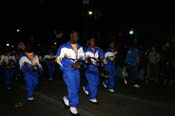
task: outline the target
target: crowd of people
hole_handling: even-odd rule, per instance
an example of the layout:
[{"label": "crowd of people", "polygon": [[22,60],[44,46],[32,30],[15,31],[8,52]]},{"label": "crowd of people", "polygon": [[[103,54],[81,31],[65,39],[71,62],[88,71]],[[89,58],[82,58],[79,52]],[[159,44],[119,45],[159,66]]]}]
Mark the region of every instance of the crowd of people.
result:
[{"label": "crowd of people", "polygon": [[147,83],[156,85],[169,86],[173,86],[174,84],[174,79],[175,61],[175,56],[174,52],[175,48],[175,45],[169,43],[171,42],[166,42],[161,46],[155,45],[153,46],[149,49],[145,51],[140,51],[140,60],[141,58],[139,68],[140,73],[138,74],[140,78],[141,79],[145,81]]},{"label": "crowd of people", "polygon": [[[88,83],[81,88],[88,97],[89,95],[89,101],[94,104],[98,103],[97,97],[98,93],[98,87],[100,83],[105,87],[109,92],[114,93],[116,88],[116,79],[118,78],[122,79],[125,85],[137,88],[143,87],[143,83],[150,84],[169,86],[173,86],[175,78],[174,79],[175,67],[175,53],[174,55],[175,46],[171,45],[168,41],[163,45],[161,49],[156,45],[149,49],[142,49],[137,46],[137,44],[133,43],[124,51],[118,48],[115,41],[111,41],[108,45],[108,49],[103,49],[96,45],[96,40],[94,37],[90,37],[88,41],[88,46],[84,47],[78,44],[79,34],[76,30],[70,33],[70,40],[64,44],[60,45],[56,53],[52,50],[48,50],[47,53],[35,53],[32,48],[32,44],[28,42],[25,46],[25,49],[19,49],[15,51],[11,51],[8,47],[1,53],[0,62],[0,76],[2,81],[3,79],[4,88],[8,90],[12,89],[13,82],[14,76],[16,80],[17,79],[23,76],[26,83],[26,94],[27,100],[31,101],[34,100],[34,90],[38,83],[38,74],[43,72],[43,64],[45,64],[47,70],[47,76],[49,80],[53,80],[57,65],[59,65],[60,69],[63,73],[63,79],[67,87],[67,96],[64,96],[62,100],[65,106],[69,107],[71,114],[75,115],[79,115],[77,108],[76,108],[79,103],[79,94],[78,94],[80,87],[80,69],[84,69],[86,79]],[[99,77],[105,78],[101,81]]]}]

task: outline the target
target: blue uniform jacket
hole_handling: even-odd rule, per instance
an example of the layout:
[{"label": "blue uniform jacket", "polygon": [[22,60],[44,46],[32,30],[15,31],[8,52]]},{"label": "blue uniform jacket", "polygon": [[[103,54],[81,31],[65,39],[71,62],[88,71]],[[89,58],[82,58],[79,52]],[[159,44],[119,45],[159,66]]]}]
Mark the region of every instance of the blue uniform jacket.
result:
[{"label": "blue uniform jacket", "polygon": [[[89,58],[90,58],[89,67],[89,68],[92,67],[98,67],[99,66],[99,62],[94,59],[101,60],[102,59],[104,55],[103,50],[97,47],[96,47],[94,52],[90,46],[86,49],[85,50],[85,55],[86,59]],[[86,68],[86,65],[85,66]]]},{"label": "blue uniform jacket", "polygon": [[70,66],[75,63],[76,60],[80,60],[80,61],[85,59],[84,54],[84,52],[82,46],[81,47],[78,43],[78,53],[76,54],[73,49],[71,45],[70,41],[67,42],[59,47],[59,48],[57,52],[56,57],[59,57],[61,59],[60,64],[60,69],[65,70],[65,69],[68,70],[66,69],[70,70],[74,70],[75,69]]},{"label": "blue uniform jacket", "polygon": [[115,65],[115,63],[113,61],[115,60],[117,53],[116,49],[114,52],[113,50],[109,48],[110,49],[107,49],[104,56],[106,60],[106,64],[104,65]]},{"label": "blue uniform jacket", "polygon": [[[23,73],[29,73],[38,72],[42,72],[42,67],[39,61],[39,59],[37,55],[35,55],[33,60],[32,61],[28,58],[27,57],[24,53],[22,56],[20,56],[19,64],[20,68]],[[34,65],[35,63],[39,66],[35,68],[31,66],[33,65],[33,63]]]},{"label": "blue uniform jacket", "polygon": [[127,53],[125,60],[125,63],[131,65],[137,65],[138,63],[137,59],[139,55],[138,51],[136,49],[132,48],[130,48]]}]

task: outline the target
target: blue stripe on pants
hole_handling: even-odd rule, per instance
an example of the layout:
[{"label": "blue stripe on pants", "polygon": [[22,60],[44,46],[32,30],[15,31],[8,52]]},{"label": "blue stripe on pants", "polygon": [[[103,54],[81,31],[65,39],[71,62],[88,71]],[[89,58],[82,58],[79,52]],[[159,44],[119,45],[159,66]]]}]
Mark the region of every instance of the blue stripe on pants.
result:
[{"label": "blue stripe on pants", "polygon": [[73,69],[75,70],[63,70],[63,78],[66,84],[68,92],[67,98],[69,101],[71,107],[76,107],[78,105],[79,101],[79,96],[78,94],[80,86],[80,73],[78,69]]}]

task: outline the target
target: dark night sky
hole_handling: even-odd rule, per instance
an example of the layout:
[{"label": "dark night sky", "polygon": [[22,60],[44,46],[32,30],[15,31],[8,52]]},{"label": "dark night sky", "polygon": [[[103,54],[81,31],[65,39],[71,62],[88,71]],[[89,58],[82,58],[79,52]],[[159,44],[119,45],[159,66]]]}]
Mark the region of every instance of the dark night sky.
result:
[{"label": "dark night sky", "polygon": [[[58,25],[64,25],[66,29],[67,28],[70,27],[70,28],[75,25],[80,25],[81,23],[81,19],[80,15],[81,11],[80,2],[73,2],[69,0],[59,1],[61,0],[17,0],[13,1],[2,1],[0,5],[5,7],[1,8],[1,22],[0,20],[1,28],[0,26],[1,39],[5,40],[4,39],[4,37],[9,39],[12,39],[16,33],[16,28],[20,28],[23,32],[23,35],[29,35],[33,33],[41,35],[48,35],[49,31],[47,30],[52,29]],[[72,14],[74,14],[74,17],[72,17]]]},{"label": "dark night sky", "polygon": [[[58,25],[63,26],[63,24],[66,29],[70,28],[70,29],[74,28],[81,27],[82,22],[81,11],[81,0],[66,0],[16,0],[12,1],[7,1],[1,2],[1,17],[1,25],[0,30],[1,36],[0,34],[1,39],[5,39],[2,37],[14,38],[16,28],[20,28],[26,32],[24,34],[36,33],[44,36],[48,34],[48,30],[54,28]],[[102,8],[104,12],[103,17],[99,20],[98,25],[100,30],[109,32],[110,30],[115,31],[111,28],[113,28],[117,31],[119,30],[123,32],[127,32],[129,27],[134,27],[140,33],[141,37],[148,38],[155,38],[160,36],[162,37],[170,34],[175,32],[174,24],[166,24],[172,21],[166,22],[161,18],[166,16],[168,19],[172,20],[171,15],[167,14],[171,12],[168,12],[161,8],[161,6],[152,4],[152,5],[144,3],[143,2],[139,5],[127,3],[121,3],[117,2],[117,3],[100,0],[94,0],[94,6],[98,8]]]}]

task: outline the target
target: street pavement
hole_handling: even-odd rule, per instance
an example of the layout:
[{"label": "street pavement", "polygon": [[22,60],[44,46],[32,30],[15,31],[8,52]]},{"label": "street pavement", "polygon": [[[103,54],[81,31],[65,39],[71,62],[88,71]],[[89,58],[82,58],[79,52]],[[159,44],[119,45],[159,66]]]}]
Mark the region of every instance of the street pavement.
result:
[{"label": "street pavement", "polygon": [[[155,87],[143,87],[139,89],[129,87],[125,87],[119,80],[116,88],[116,92],[112,94],[103,88],[101,84],[99,87],[99,92],[98,96],[99,104],[95,105],[90,103],[87,96],[83,93],[82,88],[80,90],[80,104],[78,107],[81,116],[158,116],[175,115],[175,94],[174,92],[175,88]],[[61,101],[62,96],[66,95],[66,87],[61,77],[57,75],[55,79],[52,82],[45,78],[41,78],[35,94],[35,101],[29,102],[25,99],[25,92],[24,81],[21,79],[14,82],[14,87],[12,91],[6,91],[3,89],[2,82],[0,84],[0,116],[58,116],[70,116],[69,111],[65,109]],[[86,83],[83,78],[81,87]]]}]

